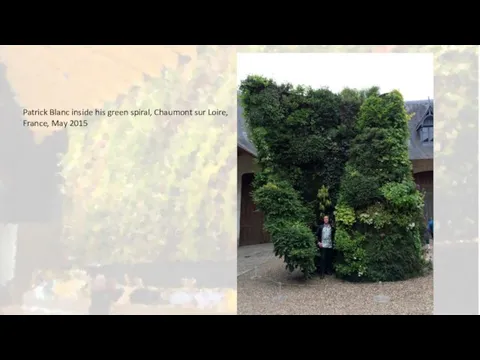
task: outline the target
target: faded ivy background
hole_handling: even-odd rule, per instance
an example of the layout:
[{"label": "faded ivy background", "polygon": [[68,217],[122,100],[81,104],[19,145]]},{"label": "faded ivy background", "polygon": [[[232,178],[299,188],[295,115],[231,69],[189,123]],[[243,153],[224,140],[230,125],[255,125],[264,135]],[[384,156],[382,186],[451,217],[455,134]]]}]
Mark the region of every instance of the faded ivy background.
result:
[{"label": "faded ivy background", "polygon": [[[97,108],[125,110],[155,108],[177,110],[200,109],[222,109],[230,113],[229,117],[215,116],[193,117],[91,117],[87,128],[69,128],[70,147],[67,155],[63,158],[66,200],[64,240],[70,254],[83,262],[134,262],[161,258],[171,260],[231,260],[225,273],[236,279],[236,182],[235,61],[236,49],[200,46],[7,46],[0,49],[1,60],[7,65],[7,76],[19,102],[24,108],[91,109]],[[43,141],[54,130],[50,128],[45,131],[37,131],[38,141]]]},{"label": "faded ivy background", "polygon": [[[469,274],[468,282],[463,275],[478,265],[478,47],[465,45],[381,46],[295,46],[250,46],[0,46],[0,59],[7,65],[8,77],[22,107],[91,108],[124,109],[151,107],[181,109],[213,107],[228,110],[230,117],[128,118],[92,118],[87,129],[70,129],[71,141],[70,150],[64,161],[68,211],[66,215],[65,243],[75,255],[90,261],[128,261],[159,256],[181,259],[236,258],[236,53],[241,52],[427,52],[435,55],[435,216],[436,236],[435,275],[436,303],[449,294],[449,302],[442,305],[444,310],[462,298],[466,307],[477,306],[479,300],[471,295],[478,290],[478,270]],[[38,141],[49,135],[48,131],[38,134]],[[225,269],[235,276],[236,269]]]}]

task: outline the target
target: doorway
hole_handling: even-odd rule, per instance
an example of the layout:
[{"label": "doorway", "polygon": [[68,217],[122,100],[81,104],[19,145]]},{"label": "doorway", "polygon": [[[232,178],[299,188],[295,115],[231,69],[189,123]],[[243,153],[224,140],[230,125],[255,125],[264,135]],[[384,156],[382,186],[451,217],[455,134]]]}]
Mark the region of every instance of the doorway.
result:
[{"label": "doorway", "polygon": [[261,244],[270,242],[270,235],[263,229],[264,221],[264,215],[261,211],[257,210],[253,201],[252,194],[253,189],[252,185],[254,177],[254,173],[247,173],[242,176],[241,201],[240,226],[240,233],[239,246],[243,246]]}]

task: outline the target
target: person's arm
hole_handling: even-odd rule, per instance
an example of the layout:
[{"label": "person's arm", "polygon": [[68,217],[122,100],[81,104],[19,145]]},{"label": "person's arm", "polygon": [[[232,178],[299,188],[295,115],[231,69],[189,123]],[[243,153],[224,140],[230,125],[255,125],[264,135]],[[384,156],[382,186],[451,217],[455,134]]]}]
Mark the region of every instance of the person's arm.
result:
[{"label": "person's arm", "polygon": [[315,236],[316,234],[317,242],[318,246],[321,247],[321,237],[323,226],[324,225],[319,225],[318,227]]},{"label": "person's arm", "polygon": [[335,247],[335,234],[336,230],[334,226],[332,225],[332,249],[336,248]]}]

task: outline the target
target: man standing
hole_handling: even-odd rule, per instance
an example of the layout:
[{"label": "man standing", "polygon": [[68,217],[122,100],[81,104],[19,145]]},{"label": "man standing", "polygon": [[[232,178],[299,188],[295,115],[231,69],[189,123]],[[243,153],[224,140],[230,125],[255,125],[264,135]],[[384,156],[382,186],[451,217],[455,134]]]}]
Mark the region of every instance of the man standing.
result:
[{"label": "man standing", "polygon": [[318,240],[318,244],[320,251],[320,276],[323,278],[325,274],[331,275],[333,271],[333,262],[332,264],[333,256],[333,229],[330,223],[328,216],[324,216],[323,220],[323,224],[318,227],[316,234]]}]

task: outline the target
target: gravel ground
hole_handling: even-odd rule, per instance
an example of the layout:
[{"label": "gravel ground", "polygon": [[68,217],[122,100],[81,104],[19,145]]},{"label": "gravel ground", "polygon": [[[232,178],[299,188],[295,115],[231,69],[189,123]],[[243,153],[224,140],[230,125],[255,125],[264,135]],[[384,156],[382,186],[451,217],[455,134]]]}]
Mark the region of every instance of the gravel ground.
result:
[{"label": "gravel ground", "polygon": [[273,245],[270,243],[264,244],[239,247],[237,253],[237,277],[242,275],[250,271],[255,267],[270,261],[275,258],[273,251]]},{"label": "gravel ground", "polygon": [[317,277],[308,281],[303,280],[300,273],[290,274],[284,267],[283,260],[275,258],[258,267],[257,271],[252,271],[238,277],[237,287],[238,291],[237,315],[429,315],[433,314],[433,273],[407,281],[391,283],[355,284],[342,281],[337,279],[332,276],[321,279]]}]

